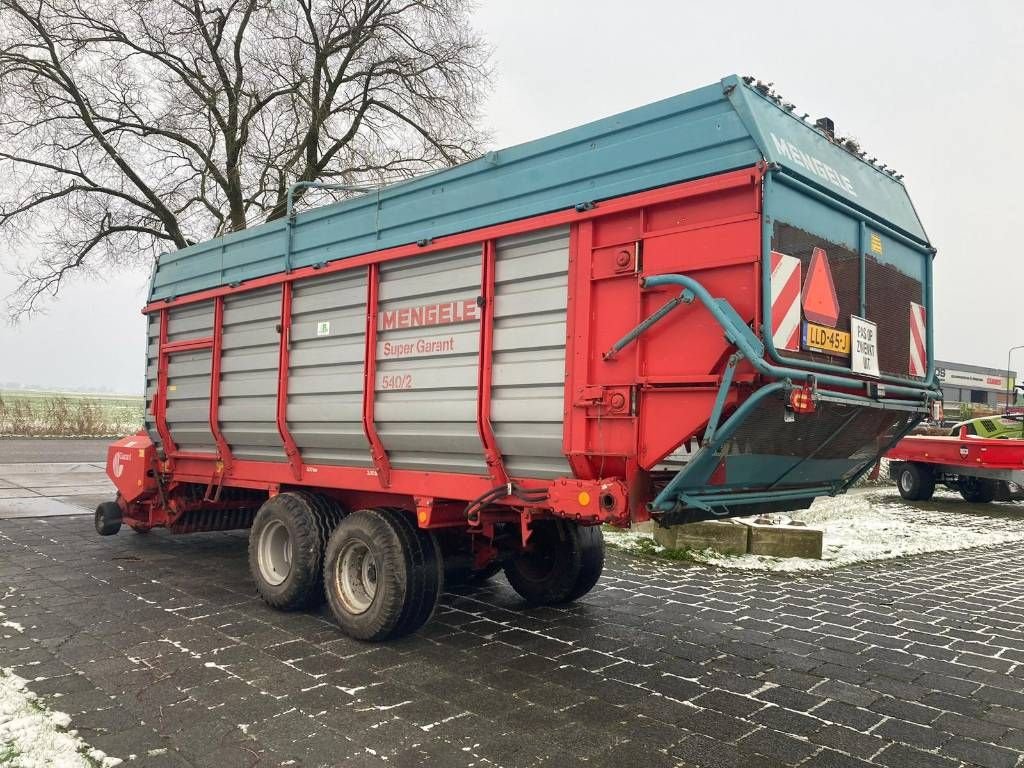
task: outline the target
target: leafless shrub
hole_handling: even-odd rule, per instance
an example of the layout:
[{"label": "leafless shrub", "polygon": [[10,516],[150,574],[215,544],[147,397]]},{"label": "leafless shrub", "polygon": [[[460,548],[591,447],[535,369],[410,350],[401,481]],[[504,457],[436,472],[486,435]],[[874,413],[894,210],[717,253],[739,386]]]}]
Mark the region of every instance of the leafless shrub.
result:
[{"label": "leafless shrub", "polygon": [[61,395],[16,395],[5,398],[0,397],[0,436],[73,437],[109,437],[130,434],[138,430],[142,424],[142,402],[131,399],[117,400]]},{"label": "leafless shrub", "polygon": [[0,434],[28,434],[35,428],[35,421],[30,404],[24,400],[19,398],[5,400],[0,407]]}]

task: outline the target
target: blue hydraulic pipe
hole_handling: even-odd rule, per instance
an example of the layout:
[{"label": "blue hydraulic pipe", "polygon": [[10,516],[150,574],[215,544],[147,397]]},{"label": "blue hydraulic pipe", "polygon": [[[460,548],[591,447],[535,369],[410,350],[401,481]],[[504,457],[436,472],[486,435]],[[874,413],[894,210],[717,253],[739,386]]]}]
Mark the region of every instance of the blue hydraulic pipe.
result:
[{"label": "blue hydraulic pipe", "polygon": [[714,437],[737,366],[742,357],[741,353],[734,353],[729,359],[719,387],[703,440],[702,445],[710,443]]},{"label": "blue hydraulic pipe", "polygon": [[858,221],[858,250],[859,272],[859,316],[863,318],[867,318],[866,311],[866,241],[868,236],[866,222],[862,219]]},{"label": "blue hydraulic pipe", "polygon": [[[666,285],[677,285],[691,291],[709,311],[725,331],[728,338],[760,373],[775,379],[786,379],[805,382],[813,380],[820,384],[829,384],[833,386],[854,389],[866,389],[867,382],[849,377],[817,373],[812,371],[774,365],[764,359],[764,347],[726,301],[713,298],[699,282],[685,275],[671,274],[654,276],[643,279],[642,284],[646,289]],[[931,391],[924,386],[915,387],[899,385],[886,385],[886,392],[920,397],[926,400]],[[727,306],[736,320],[722,309]],[[766,338],[770,340],[770,334],[766,334]]]}]

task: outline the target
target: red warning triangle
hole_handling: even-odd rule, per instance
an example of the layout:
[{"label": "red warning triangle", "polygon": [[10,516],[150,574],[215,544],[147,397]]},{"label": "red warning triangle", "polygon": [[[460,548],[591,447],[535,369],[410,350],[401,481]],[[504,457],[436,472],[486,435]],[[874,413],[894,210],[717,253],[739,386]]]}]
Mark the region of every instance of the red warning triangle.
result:
[{"label": "red warning triangle", "polygon": [[814,247],[802,291],[802,303],[805,317],[809,321],[832,327],[836,326],[839,316],[839,304],[827,255],[824,249]]}]

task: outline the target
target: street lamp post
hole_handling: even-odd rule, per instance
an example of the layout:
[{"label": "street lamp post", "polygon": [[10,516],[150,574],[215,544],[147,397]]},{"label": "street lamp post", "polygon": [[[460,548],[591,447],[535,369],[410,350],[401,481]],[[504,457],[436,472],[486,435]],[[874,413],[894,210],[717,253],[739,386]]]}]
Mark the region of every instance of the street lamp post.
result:
[{"label": "street lamp post", "polygon": [[1006,372],[1006,381],[1007,387],[1006,404],[1005,406],[1007,415],[1010,411],[1012,394],[1013,389],[1010,384],[1010,369],[1012,353],[1017,350],[1024,349],[1024,345],[1019,345],[1011,347],[1008,351],[1008,354]]}]

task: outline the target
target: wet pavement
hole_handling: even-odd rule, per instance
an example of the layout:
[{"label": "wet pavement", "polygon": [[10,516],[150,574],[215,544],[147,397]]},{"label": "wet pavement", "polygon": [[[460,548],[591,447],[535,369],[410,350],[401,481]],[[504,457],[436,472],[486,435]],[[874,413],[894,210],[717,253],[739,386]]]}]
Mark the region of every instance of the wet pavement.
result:
[{"label": "wet pavement", "polygon": [[92,512],[100,502],[113,498],[114,488],[104,471],[107,444],[110,440],[38,439],[5,439],[0,439],[0,519],[65,515],[79,515],[86,511]]},{"label": "wet pavement", "polygon": [[[798,766],[810,768],[869,766],[1024,767],[1024,542],[884,561],[806,575],[739,571],[647,560],[610,551],[605,575],[592,593],[571,607],[527,609],[501,576],[478,590],[446,593],[432,622],[417,636],[386,645],[368,645],[341,636],[324,612],[284,614],[261,604],[247,572],[245,532],[172,536],[161,531],[100,538],[81,504],[103,459],[102,445],[41,446],[65,466],[33,469],[37,461],[16,462],[0,440],[0,479],[35,496],[0,498],[0,666],[26,679],[50,708],[70,714],[71,725],[89,744],[136,766],[645,766]],[[12,510],[11,498],[39,499],[40,509],[76,514],[25,518]]]},{"label": "wet pavement", "polygon": [[557,766],[1018,766],[1024,749],[1024,543],[869,564],[801,578],[651,562],[612,552],[604,578],[593,592],[575,606],[526,610],[501,577],[475,592],[446,594],[433,620],[418,636],[387,645],[367,645],[343,637],[323,613],[278,614],[261,604],[248,577],[244,533],[95,536],[88,516],[0,520],[0,612],[23,629],[0,628],[0,664],[21,676],[94,747],[144,766],[322,765]]}]

